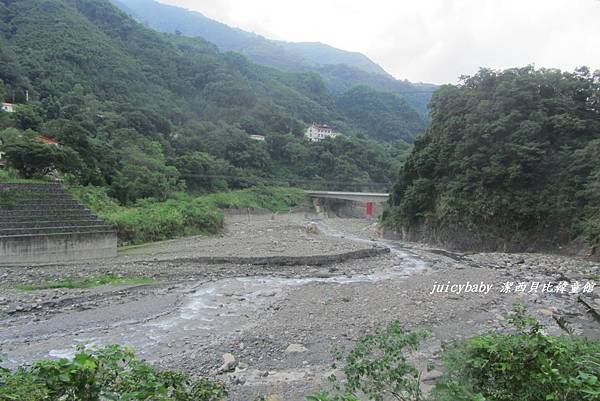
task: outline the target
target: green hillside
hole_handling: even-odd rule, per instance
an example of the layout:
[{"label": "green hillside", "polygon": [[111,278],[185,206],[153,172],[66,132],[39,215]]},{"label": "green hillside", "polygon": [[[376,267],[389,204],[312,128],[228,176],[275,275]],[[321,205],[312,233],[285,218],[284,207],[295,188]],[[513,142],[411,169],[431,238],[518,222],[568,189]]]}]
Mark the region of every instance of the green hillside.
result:
[{"label": "green hillside", "polygon": [[411,107],[417,110],[423,118],[427,118],[427,104],[437,86],[429,84],[414,84],[407,81],[397,80],[387,73],[378,65],[361,53],[344,51],[321,43],[298,43],[270,40],[255,34],[231,27],[206,17],[200,13],[160,3],[153,0],[111,0],[118,6],[141,22],[159,31],[167,33],[179,33],[186,36],[203,38],[217,45],[222,51],[234,51],[244,54],[256,63],[286,70],[306,72],[318,72],[324,79],[329,90],[337,94],[347,91],[356,85],[367,85],[379,90],[395,92],[403,97]]},{"label": "green hillside", "polygon": [[421,83],[414,83],[404,80],[398,80],[377,74],[368,73],[359,69],[342,64],[335,65],[327,65],[316,68],[315,70],[323,79],[327,87],[336,95],[340,95],[350,90],[356,86],[367,86],[380,91],[387,92],[391,92],[401,96],[405,101],[425,119],[429,121],[429,114],[428,105],[433,93],[438,89],[437,85]]},{"label": "green hillside", "polygon": [[394,137],[390,133],[399,134],[407,141],[412,140],[412,132],[418,131],[422,125],[422,120],[416,111],[409,107],[404,99],[392,92],[381,93],[367,86],[357,86],[344,93],[337,98],[337,107],[351,123],[369,133],[371,137],[384,141],[393,141]]},{"label": "green hillside", "polygon": [[255,62],[281,68],[308,68],[328,64],[346,64],[352,67],[371,73],[389,76],[382,68],[361,53],[344,51],[321,43],[303,42],[299,43],[270,40],[259,35],[231,27],[209,18],[198,12],[192,11],[151,0],[110,0],[115,4],[129,14],[133,15],[141,22],[161,32],[170,33],[179,32],[186,36],[201,37],[217,45],[222,51],[233,51],[243,53]]},{"label": "green hillside", "polygon": [[[237,122],[244,118],[260,117],[264,114],[286,120],[287,125],[297,124],[304,119],[335,120],[335,113],[329,105],[325,94],[314,91],[317,86],[306,88],[304,81],[312,78],[298,74],[292,76],[252,65],[243,57],[233,54],[220,55],[214,46],[199,39],[191,40],[160,35],[139,25],[103,0],[26,1],[19,2],[4,2],[3,19],[6,25],[3,31],[6,50],[20,66],[20,71],[3,71],[2,77],[9,92],[13,89],[18,101],[22,100],[24,89],[30,89],[30,98],[43,101],[50,96],[60,96],[79,84],[90,90],[100,101],[109,101],[147,109],[147,118],[154,119],[150,114],[168,116],[179,114],[184,118],[199,118],[217,121]],[[10,73],[25,80],[20,85],[11,78]]]},{"label": "green hillside", "polygon": [[432,123],[426,134],[416,141],[414,150],[402,169],[391,199],[392,208],[386,216],[386,223],[409,238],[434,242],[465,249],[556,249],[578,239],[592,245],[592,254],[600,241],[600,71],[592,75],[585,67],[573,73],[527,67],[497,72],[484,69],[458,86],[443,86],[432,99]]},{"label": "green hillside", "polygon": [[[128,203],[144,197],[166,198],[171,192],[186,188],[200,192],[251,186],[257,183],[330,187],[342,186],[368,187],[374,183],[385,188],[391,182],[400,155],[406,154],[406,143],[390,144],[402,138],[409,140],[425,126],[419,117],[408,123],[413,131],[392,128],[382,137],[391,143],[381,145],[369,139],[371,132],[339,109],[334,97],[318,74],[286,72],[254,64],[237,53],[220,53],[215,46],[201,39],[158,33],[139,24],[105,0],[0,0],[0,81],[4,99],[15,103],[16,113],[0,113],[0,140],[10,162],[24,174],[33,177],[56,168],[77,183],[108,186],[112,195]],[[332,143],[310,144],[301,137],[307,125],[314,121],[326,122],[345,135]],[[45,153],[34,138],[41,134],[56,139],[64,145],[61,152]],[[409,107],[398,102],[396,114],[411,116]],[[251,141],[249,134],[266,135],[266,142]],[[374,96],[386,97],[385,92],[377,92]]]}]

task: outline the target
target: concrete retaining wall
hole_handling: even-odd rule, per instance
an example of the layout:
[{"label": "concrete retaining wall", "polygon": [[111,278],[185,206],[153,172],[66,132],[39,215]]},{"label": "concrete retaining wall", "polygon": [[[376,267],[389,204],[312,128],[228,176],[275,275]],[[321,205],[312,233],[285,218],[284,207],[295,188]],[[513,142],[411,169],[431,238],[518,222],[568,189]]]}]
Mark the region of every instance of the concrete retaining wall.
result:
[{"label": "concrete retaining wall", "polygon": [[109,257],[117,256],[117,237],[115,231],[110,232],[94,232],[14,236],[0,238],[0,265],[18,265],[28,263],[49,263]]},{"label": "concrete retaining wall", "polygon": [[372,247],[374,248],[362,249],[334,254],[311,255],[305,256],[267,256],[247,257],[225,256],[213,256],[169,259],[168,261],[182,263],[215,264],[240,264],[255,265],[278,266],[295,266],[299,265],[318,266],[343,262],[348,260],[352,260],[368,258],[390,253],[390,249],[386,247]]},{"label": "concrete retaining wall", "polygon": [[75,199],[58,183],[0,183],[0,193],[2,201],[0,205],[0,265],[43,264],[116,256],[117,236],[113,227],[100,220],[83,205]]}]

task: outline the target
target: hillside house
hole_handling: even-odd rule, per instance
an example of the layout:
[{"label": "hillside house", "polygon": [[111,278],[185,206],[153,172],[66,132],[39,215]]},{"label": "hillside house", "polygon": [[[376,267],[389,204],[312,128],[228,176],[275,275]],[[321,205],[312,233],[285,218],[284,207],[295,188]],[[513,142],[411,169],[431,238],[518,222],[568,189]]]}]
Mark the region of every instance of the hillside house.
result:
[{"label": "hillside house", "polygon": [[9,103],[6,102],[2,103],[2,111],[6,112],[10,112],[10,113],[14,112],[14,108],[12,103]]},{"label": "hillside house", "polygon": [[261,141],[265,141],[265,137],[264,135],[260,135],[252,134],[254,135],[250,135],[250,137],[252,140]]},{"label": "hillside house", "polygon": [[329,137],[333,138],[339,135],[339,134],[333,132],[332,128],[326,124],[321,124],[313,123],[307,130],[305,133],[305,137],[309,140],[313,142],[317,142]]}]

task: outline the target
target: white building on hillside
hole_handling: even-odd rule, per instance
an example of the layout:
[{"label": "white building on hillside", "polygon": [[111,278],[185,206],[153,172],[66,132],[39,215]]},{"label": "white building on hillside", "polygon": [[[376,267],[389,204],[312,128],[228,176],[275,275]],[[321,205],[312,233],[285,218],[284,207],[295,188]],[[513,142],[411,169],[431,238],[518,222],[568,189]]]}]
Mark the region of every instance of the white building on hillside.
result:
[{"label": "white building on hillside", "polygon": [[2,103],[2,105],[1,109],[6,112],[14,112],[13,104],[5,102],[6,103]]},{"label": "white building on hillside", "polygon": [[321,124],[313,123],[307,130],[305,133],[305,137],[310,141],[317,142],[329,137],[333,138],[339,135],[339,134],[333,132],[331,128],[326,124]]}]

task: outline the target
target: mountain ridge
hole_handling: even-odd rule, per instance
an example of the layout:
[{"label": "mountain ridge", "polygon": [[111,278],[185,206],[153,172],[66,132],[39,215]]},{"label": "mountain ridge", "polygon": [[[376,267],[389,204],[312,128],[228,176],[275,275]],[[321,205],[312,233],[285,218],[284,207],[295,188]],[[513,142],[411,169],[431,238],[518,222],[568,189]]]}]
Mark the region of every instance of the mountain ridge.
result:
[{"label": "mountain ridge", "polygon": [[[14,103],[15,113],[0,113],[0,147],[13,167],[18,168],[15,160],[33,161],[38,148],[35,137],[41,135],[53,138],[64,147],[64,154],[47,161],[81,185],[108,186],[110,194],[125,204],[144,198],[165,199],[184,185],[199,191],[245,187],[267,182],[294,184],[310,182],[312,187],[351,185],[356,188],[367,188],[374,183],[388,185],[414,137],[426,127],[423,118],[399,96],[373,90],[358,93],[341,103],[317,73],[284,71],[254,63],[240,53],[219,51],[215,45],[203,39],[161,33],[142,25],[105,0],[0,0],[0,97]],[[313,143],[303,138],[306,127],[313,122],[325,122],[344,135],[336,139]],[[352,110],[362,106],[365,114],[359,125],[352,117]],[[264,135],[265,141],[253,141],[252,134]],[[386,122],[377,130],[373,129],[379,121]],[[214,181],[206,176],[227,177]]]},{"label": "mountain ridge", "polygon": [[[261,57],[266,49],[274,54],[279,54],[279,58],[270,58],[264,61],[275,67],[282,68],[291,67],[290,62],[298,63],[294,67],[299,68],[330,64],[347,64],[365,71],[391,77],[384,69],[362,53],[342,50],[321,42],[293,42],[269,39],[261,35],[228,25],[210,18],[197,11],[166,4],[151,0],[110,0],[117,6],[141,22],[159,31],[167,33],[174,33],[178,31],[187,36],[200,36],[212,43],[216,44],[221,50],[241,52],[255,61]],[[322,57],[328,58],[321,62]]]},{"label": "mountain ridge", "polygon": [[304,72],[315,72],[321,75],[330,90],[339,95],[357,85],[366,85],[378,90],[394,92],[400,95],[427,120],[429,118],[427,106],[433,92],[437,89],[438,85],[423,83],[412,83],[406,80],[398,80],[362,53],[345,51],[319,42],[289,42],[274,40],[237,28],[232,27],[207,17],[199,12],[161,3],[153,0],[110,0],[135,19],[160,32],[173,33],[193,37],[199,36],[215,45],[222,51],[234,51],[243,54],[255,63],[289,71]]}]

